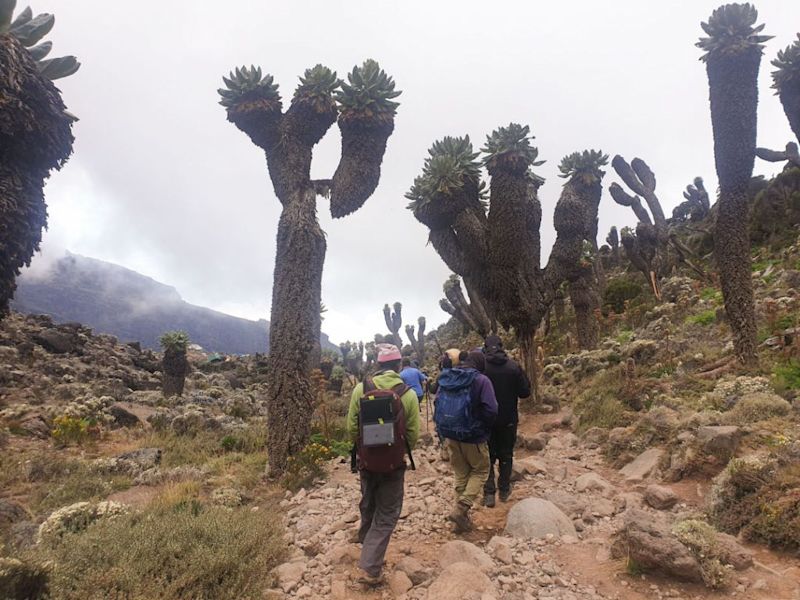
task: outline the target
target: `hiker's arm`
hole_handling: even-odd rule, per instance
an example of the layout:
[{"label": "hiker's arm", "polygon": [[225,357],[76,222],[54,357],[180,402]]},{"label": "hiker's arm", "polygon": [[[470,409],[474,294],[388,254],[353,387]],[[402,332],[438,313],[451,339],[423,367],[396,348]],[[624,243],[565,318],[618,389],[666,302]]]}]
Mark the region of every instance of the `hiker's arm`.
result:
[{"label": "hiker's arm", "polygon": [[486,424],[491,425],[496,419],[498,412],[498,407],[493,387],[489,379],[485,377],[480,377],[479,382],[480,403],[481,409],[482,419]]},{"label": "hiker's arm", "polygon": [[524,399],[529,398],[531,394],[531,387],[530,382],[527,376],[522,368],[518,366],[518,390],[517,397]]},{"label": "hiker's arm", "polygon": [[401,397],[406,420],[406,436],[410,446],[413,449],[418,441],[420,432],[420,425],[419,404],[416,394],[413,390],[409,390]]},{"label": "hiker's arm", "polygon": [[350,440],[354,442],[358,439],[358,424],[359,402],[362,395],[363,384],[361,384],[356,385],[352,393],[347,418],[347,430]]}]

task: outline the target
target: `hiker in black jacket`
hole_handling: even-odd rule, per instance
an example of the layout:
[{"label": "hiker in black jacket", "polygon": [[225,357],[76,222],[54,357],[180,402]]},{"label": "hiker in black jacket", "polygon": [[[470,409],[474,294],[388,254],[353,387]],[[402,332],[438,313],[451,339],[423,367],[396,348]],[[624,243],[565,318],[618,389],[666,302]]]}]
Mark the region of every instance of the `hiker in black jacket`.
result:
[{"label": "hiker in black jacket", "polygon": [[[488,478],[484,487],[484,504],[488,507],[495,507],[495,494],[498,489],[501,502],[506,502],[510,496],[513,455],[516,440],[518,420],[518,398],[529,398],[531,393],[529,380],[519,365],[507,355],[498,336],[491,335],[486,338],[484,349],[486,364],[485,374],[492,382],[498,406],[498,414],[492,429],[489,443],[490,457],[490,469]],[[497,483],[495,481],[494,463],[499,461]]]}]

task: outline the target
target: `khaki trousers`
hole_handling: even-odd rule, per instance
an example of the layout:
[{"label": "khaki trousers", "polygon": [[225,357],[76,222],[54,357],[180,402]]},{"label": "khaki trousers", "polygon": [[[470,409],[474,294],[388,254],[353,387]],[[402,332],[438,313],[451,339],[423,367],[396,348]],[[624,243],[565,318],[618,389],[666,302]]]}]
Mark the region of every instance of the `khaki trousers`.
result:
[{"label": "khaki trousers", "polygon": [[455,489],[458,501],[471,507],[479,496],[488,477],[490,464],[488,446],[486,442],[477,444],[460,442],[455,440],[447,439],[446,444],[454,472],[455,482]]}]

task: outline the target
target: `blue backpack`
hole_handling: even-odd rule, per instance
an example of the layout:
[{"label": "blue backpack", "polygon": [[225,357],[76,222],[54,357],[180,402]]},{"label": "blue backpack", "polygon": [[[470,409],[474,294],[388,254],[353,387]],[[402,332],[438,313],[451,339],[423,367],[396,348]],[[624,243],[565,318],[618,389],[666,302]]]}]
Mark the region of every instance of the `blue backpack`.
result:
[{"label": "blue backpack", "polygon": [[459,441],[468,441],[480,437],[485,431],[485,424],[478,419],[477,411],[471,396],[471,386],[478,373],[472,369],[453,368],[442,371],[438,381],[439,385],[435,403],[434,417],[437,433],[442,437]]}]

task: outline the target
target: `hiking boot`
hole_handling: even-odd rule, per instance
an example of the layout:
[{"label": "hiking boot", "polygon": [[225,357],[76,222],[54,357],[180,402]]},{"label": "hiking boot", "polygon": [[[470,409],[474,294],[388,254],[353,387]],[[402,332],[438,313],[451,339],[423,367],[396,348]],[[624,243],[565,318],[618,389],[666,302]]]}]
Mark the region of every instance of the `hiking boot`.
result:
[{"label": "hiking boot", "polygon": [[447,520],[455,524],[454,532],[458,534],[470,531],[473,525],[469,515],[470,506],[461,502],[458,502],[452,512],[447,516]]},{"label": "hiking boot", "polygon": [[499,493],[499,497],[500,501],[504,503],[508,501],[511,495],[511,489],[510,489],[503,491],[501,490]]},{"label": "hiking boot", "polygon": [[363,542],[361,538],[360,537],[360,532],[361,531],[357,530],[348,538],[348,542],[352,544],[362,544]]},{"label": "hiking boot", "polygon": [[376,576],[372,576],[366,573],[364,573],[358,578],[357,582],[363,586],[369,588],[375,588],[381,586],[384,582],[384,578],[382,573]]},{"label": "hiking boot", "polygon": [[495,506],[495,494],[491,493],[493,494],[486,493],[484,496],[484,506],[488,507],[489,508],[494,508]]}]

